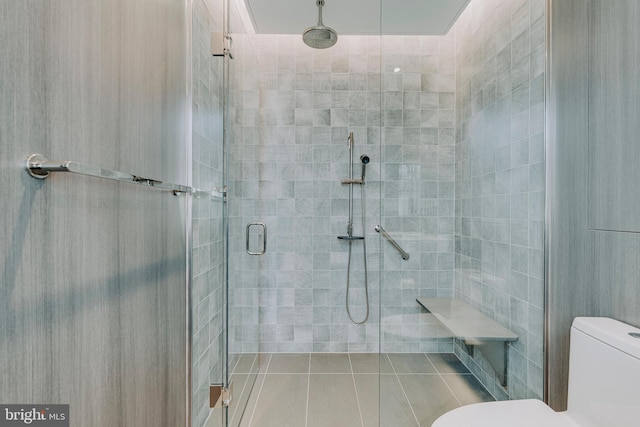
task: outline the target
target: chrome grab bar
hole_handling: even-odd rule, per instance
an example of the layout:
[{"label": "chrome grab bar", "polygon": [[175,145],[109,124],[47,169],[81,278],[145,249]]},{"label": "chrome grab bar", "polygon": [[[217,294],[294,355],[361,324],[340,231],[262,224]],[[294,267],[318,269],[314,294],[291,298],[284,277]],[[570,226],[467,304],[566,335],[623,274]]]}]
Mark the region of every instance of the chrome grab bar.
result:
[{"label": "chrome grab bar", "polygon": [[393,247],[397,249],[399,253],[400,253],[403,260],[408,260],[411,256],[405,251],[402,248],[384,229],[381,225],[377,225],[376,224],[375,231],[379,233],[389,241]]},{"label": "chrome grab bar", "polygon": [[170,191],[175,195],[186,194],[190,194],[198,197],[207,196],[213,199],[218,199],[225,200],[226,192],[226,188],[215,188],[211,191],[202,190],[193,187],[170,183],[112,170],[84,164],[72,161],[50,161],[45,157],[39,154],[32,154],[27,159],[26,169],[30,176],[39,179],[44,179],[48,177],[51,172],[67,172],[100,178],[136,184],[161,190]]}]

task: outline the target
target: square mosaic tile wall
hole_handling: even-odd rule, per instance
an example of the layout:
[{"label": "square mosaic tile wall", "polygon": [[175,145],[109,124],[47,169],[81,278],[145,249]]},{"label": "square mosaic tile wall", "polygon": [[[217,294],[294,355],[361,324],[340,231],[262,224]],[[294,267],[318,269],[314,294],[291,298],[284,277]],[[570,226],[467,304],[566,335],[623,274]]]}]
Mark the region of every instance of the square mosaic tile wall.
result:
[{"label": "square mosaic tile wall", "polygon": [[[242,53],[233,60],[234,71],[242,77],[232,92],[234,140],[230,147],[230,243],[231,297],[234,341],[243,341],[243,351],[290,352],[312,352],[379,351],[381,329],[383,351],[452,351],[451,339],[439,339],[440,328],[428,315],[422,314],[414,299],[419,296],[449,296],[453,294],[454,240],[454,147],[455,37],[384,37],[343,36],[335,47],[324,51],[308,49],[298,36],[234,35],[234,44]],[[336,237],[345,234],[348,215],[348,188],[339,182],[348,175],[349,155],[346,138],[353,131],[356,139],[355,162],[363,152],[370,156],[366,177],[366,230],[371,312],[369,321],[360,327],[348,319],[345,308],[348,244]],[[364,318],[364,271],[361,241],[353,244],[350,304],[355,319]],[[245,252],[245,225],[251,221],[264,221],[268,228],[268,252],[262,257],[248,257]],[[408,263],[376,234],[373,227],[380,222],[412,255]],[[362,232],[360,187],[354,188],[354,214],[356,235]]]},{"label": "square mosaic tile wall", "polygon": [[481,355],[471,360],[459,345],[455,352],[497,399],[543,397],[543,326],[544,258],[543,253],[545,178],[544,133],[545,61],[545,0],[484,0],[472,1],[453,29],[457,37],[456,82],[456,121],[455,292],[457,297],[467,301],[519,335],[519,340],[509,349],[508,390],[496,383],[493,372]]},{"label": "square mosaic tile wall", "polygon": [[383,107],[382,188],[382,224],[412,257],[405,262],[388,243],[384,242],[382,289],[382,351],[415,352],[452,352],[452,341],[434,318],[417,306],[416,297],[449,297],[453,295],[454,240],[454,166],[455,37],[450,35],[441,37],[393,36],[382,36]]}]

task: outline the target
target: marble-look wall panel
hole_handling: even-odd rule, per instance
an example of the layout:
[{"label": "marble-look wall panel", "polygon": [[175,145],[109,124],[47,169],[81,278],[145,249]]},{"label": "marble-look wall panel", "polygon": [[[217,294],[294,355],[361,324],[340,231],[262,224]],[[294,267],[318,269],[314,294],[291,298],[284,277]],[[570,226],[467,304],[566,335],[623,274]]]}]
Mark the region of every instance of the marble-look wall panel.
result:
[{"label": "marble-look wall panel", "polygon": [[[588,1],[550,1],[550,83],[548,149],[553,162],[549,162],[549,241],[548,316],[549,320],[548,355],[548,402],[555,410],[565,410],[567,402],[571,323],[576,316],[606,316],[637,326],[640,322],[638,309],[640,284],[638,272],[640,239],[632,219],[635,215],[636,190],[629,187],[634,181],[635,166],[630,166],[637,144],[638,66],[640,51],[637,41],[640,9],[634,0],[612,2]],[[611,153],[619,155],[617,161],[604,161]],[[610,179],[597,183],[604,175]],[[605,192],[602,184],[609,184]]]},{"label": "marble-look wall panel", "polygon": [[7,403],[70,403],[72,425],[104,427],[113,425],[172,426],[184,425],[187,419],[186,254],[186,198],[138,186],[77,175],[55,174],[42,182],[28,176],[23,168],[26,156],[37,151],[54,160],[72,160],[180,184],[187,183],[185,146],[186,76],[186,13],[184,1],[88,1],[50,1],[0,2],[0,36],[3,58],[0,62],[0,196],[2,207],[0,236],[0,401]]}]

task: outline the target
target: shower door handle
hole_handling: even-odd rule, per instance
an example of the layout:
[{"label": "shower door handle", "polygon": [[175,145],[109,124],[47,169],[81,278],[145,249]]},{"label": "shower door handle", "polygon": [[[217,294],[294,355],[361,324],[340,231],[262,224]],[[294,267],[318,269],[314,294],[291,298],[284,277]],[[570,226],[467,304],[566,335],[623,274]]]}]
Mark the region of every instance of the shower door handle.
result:
[{"label": "shower door handle", "polygon": [[[250,255],[265,255],[267,248],[267,228],[265,223],[261,222],[252,222],[247,224],[246,229],[246,252]],[[250,244],[250,229],[255,226],[262,228],[262,250],[257,252],[251,251]]]}]

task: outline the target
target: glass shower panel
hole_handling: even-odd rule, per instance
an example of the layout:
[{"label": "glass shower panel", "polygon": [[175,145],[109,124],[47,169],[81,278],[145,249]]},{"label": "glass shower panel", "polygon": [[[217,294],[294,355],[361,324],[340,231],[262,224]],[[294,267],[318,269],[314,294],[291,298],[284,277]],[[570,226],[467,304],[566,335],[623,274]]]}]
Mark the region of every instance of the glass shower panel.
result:
[{"label": "glass shower panel", "polygon": [[384,94],[383,157],[383,226],[386,231],[410,257],[405,259],[397,248],[386,242],[384,246],[383,315],[383,351],[409,353],[434,352],[452,350],[451,340],[439,339],[437,325],[424,316],[415,299],[419,297],[452,297],[453,291],[454,239],[454,132],[453,125],[455,84],[453,70],[440,65],[453,61],[455,44],[452,36],[404,36],[384,35],[382,45]]},{"label": "glass shower panel", "polygon": [[[227,209],[225,214],[227,239],[227,299],[228,321],[226,372],[225,376],[233,397],[227,412],[226,425],[236,427],[242,422],[246,425],[251,416],[246,410],[255,386],[262,365],[259,324],[261,315],[260,300],[261,267],[269,256],[267,232],[271,223],[264,210],[257,204],[260,184],[255,145],[244,137],[243,121],[245,104],[243,85],[247,57],[254,47],[242,16],[243,0],[225,0],[225,12],[227,44],[231,54],[225,57],[225,109],[224,130],[225,182],[228,188]],[[248,224],[266,221],[266,229]],[[264,246],[266,253],[260,255]]]},{"label": "glass shower panel", "polygon": [[223,149],[223,107],[224,103],[223,78],[223,59],[211,56],[211,33],[222,31],[216,10],[211,8],[211,4],[202,0],[193,0],[191,9],[192,73],[192,140],[191,155],[192,185],[203,193],[191,197],[192,225],[191,287],[190,292],[192,341],[191,346],[192,427],[209,427],[224,426],[224,412],[222,408],[210,409],[210,385],[224,385],[224,367],[226,362],[225,329],[225,306],[224,201],[220,194],[223,183],[224,160]]},{"label": "glass shower panel", "polygon": [[[419,306],[416,299],[420,297],[452,297],[454,293],[454,241],[455,159],[454,155],[455,35],[427,36],[411,28],[412,19],[419,20],[420,10],[414,10],[405,26],[399,27],[392,16],[383,15],[382,58],[382,188],[382,211],[381,224],[388,236],[382,236],[381,334],[381,359],[391,367],[381,374],[381,384],[386,396],[381,400],[381,426],[429,426],[441,413],[459,406],[459,402],[439,373],[443,366],[459,366],[453,361],[453,340],[434,317]],[[391,1],[383,1],[382,10],[386,14],[393,5]],[[421,31],[429,32],[429,28],[421,27]]]},{"label": "glass shower panel", "polygon": [[[439,415],[464,403],[542,396],[543,259],[542,240],[544,204],[543,180],[544,160],[544,0],[533,0],[526,3],[477,0],[447,2],[446,7],[458,8],[445,21],[413,25],[429,15],[429,2],[414,3],[412,13],[404,15],[400,28],[394,17],[399,16],[396,2],[383,0],[382,72],[383,90],[382,161],[382,226],[411,257],[406,261],[389,241],[382,242],[381,349],[394,374],[380,380],[393,397],[381,401],[381,425],[430,425]],[[507,386],[503,386],[501,366],[486,348],[471,350],[417,303],[416,298],[443,298],[465,303],[520,337],[507,345]]]},{"label": "glass shower panel", "polygon": [[526,5],[516,2],[492,4],[478,0],[471,0],[453,28],[456,35],[456,171],[455,288],[456,298],[463,300],[509,329],[520,338],[510,343],[508,353],[507,388],[501,385],[482,352],[466,355],[463,346],[455,345],[456,353],[497,399],[543,398],[544,277],[545,151],[545,31],[546,27],[545,0],[530,0]]}]

